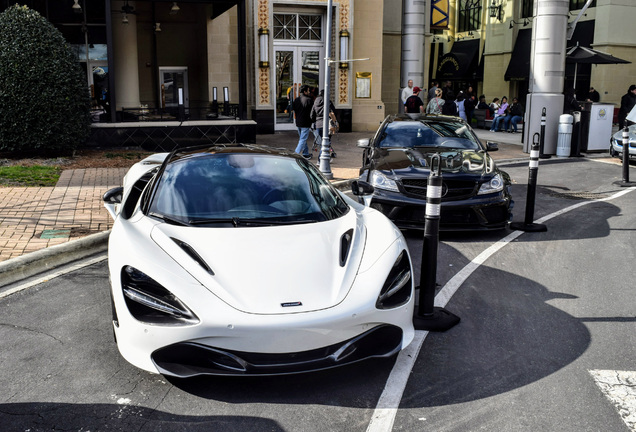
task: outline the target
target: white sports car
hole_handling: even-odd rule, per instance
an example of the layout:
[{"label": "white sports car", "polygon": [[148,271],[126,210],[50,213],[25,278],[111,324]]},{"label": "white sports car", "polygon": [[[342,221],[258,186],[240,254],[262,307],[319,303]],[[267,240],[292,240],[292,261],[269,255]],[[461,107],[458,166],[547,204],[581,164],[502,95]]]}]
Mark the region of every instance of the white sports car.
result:
[{"label": "white sports car", "polygon": [[[182,378],[198,375],[272,375],[320,370],[375,357],[391,357],[413,340],[414,285],[412,267],[406,242],[400,231],[384,215],[339,193],[314,166],[299,155],[262,146],[240,144],[177,150],[153,155],[134,165],[125,177],[123,187],[112,189],[104,195],[104,204],[115,221],[110,235],[108,256],[113,306],[113,326],[118,348],[125,359],[143,370]],[[368,193],[371,186],[354,184],[356,194]]]}]

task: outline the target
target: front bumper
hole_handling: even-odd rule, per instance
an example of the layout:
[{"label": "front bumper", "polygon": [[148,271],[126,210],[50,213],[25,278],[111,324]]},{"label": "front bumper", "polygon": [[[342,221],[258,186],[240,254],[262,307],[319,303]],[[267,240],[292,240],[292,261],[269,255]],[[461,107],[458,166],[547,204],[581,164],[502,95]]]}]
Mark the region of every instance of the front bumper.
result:
[{"label": "front bumper", "polygon": [[389,325],[380,325],[360,335],[346,341],[322,348],[301,352],[272,354],[226,350],[217,348],[192,341],[182,342],[159,349],[152,354],[152,360],[159,372],[164,375],[185,378],[200,375],[275,375],[299,373],[322,370],[353,363],[371,358],[381,358],[393,356],[402,348],[403,333],[400,327]]},{"label": "front bumper", "polygon": [[[455,201],[443,201],[440,210],[440,231],[456,231],[491,230],[505,228],[512,217],[512,210],[514,202],[509,195],[503,192],[481,195],[466,199]],[[371,206],[384,214],[400,228],[405,229],[423,229],[425,222],[425,212],[426,200],[413,198],[394,192],[376,189],[376,194],[372,197]]]},{"label": "front bumper", "polygon": [[[622,154],[623,150],[622,138],[618,140],[615,138],[613,138],[610,144],[612,147],[614,154]],[[636,141],[634,141],[630,139],[629,148],[629,156],[636,156]]]}]

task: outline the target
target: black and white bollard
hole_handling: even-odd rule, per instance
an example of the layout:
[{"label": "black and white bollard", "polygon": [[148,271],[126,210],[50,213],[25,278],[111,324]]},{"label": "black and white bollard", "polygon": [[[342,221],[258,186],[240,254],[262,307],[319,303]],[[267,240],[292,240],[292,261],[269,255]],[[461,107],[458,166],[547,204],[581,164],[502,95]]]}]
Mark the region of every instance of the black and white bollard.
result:
[{"label": "black and white bollard", "polygon": [[439,242],[439,233],[442,184],[441,165],[440,155],[436,154],[431,159],[431,169],[427,185],[427,193],[425,215],[425,227],[420,274],[419,301],[417,313],[414,317],[414,327],[419,330],[438,331],[446,331],[458,323],[460,318],[442,308],[434,306],[436,282],[437,258]]},{"label": "black and white bollard", "polygon": [[635,186],[636,182],[630,182],[629,175],[629,127],[624,127],[622,134],[622,144],[623,148],[622,155],[622,181],[618,184],[623,187],[628,187]]},{"label": "black and white bollard", "polygon": [[540,132],[540,150],[539,157],[543,159],[547,159],[551,158],[551,156],[544,153],[545,145],[545,140],[546,118],[546,109],[544,106],[542,109],[541,121]]},{"label": "black and white bollard", "polygon": [[533,144],[531,149],[529,167],[529,175],[527,193],[525,219],[523,223],[515,222],[510,224],[510,228],[514,230],[519,230],[529,232],[543,232],[547,231],[546,225],[533,223],[537,179],[540,153],[540,149],[538,133],[535,133],[533,139]]}]

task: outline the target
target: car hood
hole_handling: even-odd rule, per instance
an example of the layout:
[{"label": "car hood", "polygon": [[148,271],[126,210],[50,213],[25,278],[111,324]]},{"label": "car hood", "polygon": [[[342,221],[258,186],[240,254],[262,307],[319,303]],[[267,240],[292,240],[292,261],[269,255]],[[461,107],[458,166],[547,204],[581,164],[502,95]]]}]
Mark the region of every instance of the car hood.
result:
[{"label": "car hood", "polygon": [[442,152],[438,149],[420,148],[393,148],[389,149],[376,149],[374,156],[374,169],[390,172],[398,176],[407,176],[415,173],[421,174],[423,170],[427,176],[430,171],[431,160],[434,154],[439,154],[442,173],[447,174],[453,173],[461,174],[485,175],[496,171],[496,166],[491,156],[486,151],[462,150],[449,149]]},{"label": "car hood", "polygon": [[[152,240],[167,254],[210,291],[231,306],[244,312],[259,314],[280,314],[305,312],[333,307],[344,299],[352,286],[363,256],[366,233],[354,210],[348,212],[345,216],[325,222],[284,226],[221,228],[189,227],[161,224],[154,227],[151,233]],[[352,236],[349,242],[341,240],[346,232]],[[346,258],[341,266],[341,248]]]}]

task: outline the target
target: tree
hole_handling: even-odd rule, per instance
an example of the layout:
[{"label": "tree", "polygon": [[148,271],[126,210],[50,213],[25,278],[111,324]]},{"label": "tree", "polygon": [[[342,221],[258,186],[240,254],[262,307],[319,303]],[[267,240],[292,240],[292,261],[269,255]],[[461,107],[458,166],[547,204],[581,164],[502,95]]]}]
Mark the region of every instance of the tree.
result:
[{"label": "tree", "polygon": [[54,155],[70,154],[80,144],[85,141],[90,133],[90,100],[85,76],[70,47],[56,28],[37,12],[16,4],[0,14],[0,151]]}]

